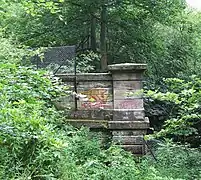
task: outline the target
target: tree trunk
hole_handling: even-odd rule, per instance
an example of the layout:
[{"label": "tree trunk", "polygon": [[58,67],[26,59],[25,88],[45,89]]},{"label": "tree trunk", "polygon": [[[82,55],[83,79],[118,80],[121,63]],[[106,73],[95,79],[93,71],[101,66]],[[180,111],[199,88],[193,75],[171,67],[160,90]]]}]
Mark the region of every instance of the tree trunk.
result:
[{"label": "tree trunk", "polygon": [[90,34],[91,38],[91,49],[94,53],[95,52],[97,51],[96,42],[96,19],[92,14],[91,17],[91,36]]},{"label": "tree trunk", "polygon": [[101,17],[101,23],[100,38],[100,43],[101,59],[101,69],[102,71],[106,71],[107,69],[107,59],[106,44],[106,30],[107,14],[107,8],[105,4],[105,2],[102,6]]}]

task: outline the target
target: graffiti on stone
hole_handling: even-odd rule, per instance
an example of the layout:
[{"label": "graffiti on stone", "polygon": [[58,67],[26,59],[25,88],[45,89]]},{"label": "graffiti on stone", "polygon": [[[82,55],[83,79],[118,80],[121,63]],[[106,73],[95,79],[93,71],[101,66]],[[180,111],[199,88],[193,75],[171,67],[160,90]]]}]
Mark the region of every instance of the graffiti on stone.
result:
[{"label": "graffiti on stone", "polygon": [[81,108],[88,109],[108,109],[112,108],[112,102],[111,104],[109,89],[107,88],[91,88],[91,89],[84,91],[81,92],[81,95],[83,95],[86,97],[81,100],[80,98],[81,104]]},{"label": "graffiti on stone", "polygon": [[143,100],[141,99],[135,99],[133,100],[121,100],[118,105],[118,108],[123,109],[139,109],[143,108]]}]

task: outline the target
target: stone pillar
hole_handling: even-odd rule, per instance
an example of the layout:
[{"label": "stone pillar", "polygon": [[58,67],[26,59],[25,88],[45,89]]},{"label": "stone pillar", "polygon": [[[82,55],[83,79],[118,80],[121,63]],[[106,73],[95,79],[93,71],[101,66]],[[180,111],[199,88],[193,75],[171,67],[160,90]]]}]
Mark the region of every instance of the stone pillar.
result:
[{"label": "stone pillar", "polygon": [[108,65],[110,66],[108,68],[112,75],[113,83],[113,100],[114,104],[113,118],[109,122],[109,128],[112,132],[113,137],[113,141],[121,145],[125,149],[132,152],[134,154],[138,154],[140,155],[145,154],[145,145],[143,139],[143,137],[146,133],[149,126],[149,120],[145,117],[143,104],[142,91],[142,87],[143,73],[146,69],[146,64],[140,64],[127,63],[123,64]]}]

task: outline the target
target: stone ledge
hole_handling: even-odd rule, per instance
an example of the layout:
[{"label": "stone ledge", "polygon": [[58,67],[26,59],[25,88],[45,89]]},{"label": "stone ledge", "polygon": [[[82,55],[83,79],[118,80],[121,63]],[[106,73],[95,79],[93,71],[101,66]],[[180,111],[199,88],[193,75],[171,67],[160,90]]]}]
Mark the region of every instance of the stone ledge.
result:
[{"label": "stone ledge", "polygon": [[95,129],[107,129],[108,127],[108,121],[104,120],[91,120],[75,119],[67,119],[65,122],[70,124],[78,128],[79,128],[83,126],[90,127],[88,128]]},{"label": "stone ledge", "polygon": [[[77,75],[76,73],[76,78],[77,82],[82,81],[80,82],[84,81],[82,82],[91,81],[89,82],[94,81],[111,81],[112,79],[111,74],[109,73],[78,73]],[[75,78],[75,74],[74,74],[68,73],[70,74],[57,74],[56,76],[62,79],[62,81],[67,82],[74,82]]]},{"label": "stone ledge", "polygon": [[123,63],[119,64],[109,65],[108,68],[109,71],[137,71],[135,70],[139,71],[143,71],[146,70],[147,65],[145,64],[128,63],[127,63]]},{"label": "stone ledge", "polygon": [[151,126],[149,126],[149,122],[148,118],[145,118],[145,121],[109,121],[109,129],[114,130],[124,130],[128,129],[130,130],[135,129],[133,130],[147,129]]},{"label": "stone ledge", "polygon": [[84,110],[66,110],[65,112],[66,118],[73,119],[87,120],[91,119],[89,120],[104,120],[108,121],[113,119],[112,118],[113,111],[108,109],[95,109],[91,110],[88,109]]}]

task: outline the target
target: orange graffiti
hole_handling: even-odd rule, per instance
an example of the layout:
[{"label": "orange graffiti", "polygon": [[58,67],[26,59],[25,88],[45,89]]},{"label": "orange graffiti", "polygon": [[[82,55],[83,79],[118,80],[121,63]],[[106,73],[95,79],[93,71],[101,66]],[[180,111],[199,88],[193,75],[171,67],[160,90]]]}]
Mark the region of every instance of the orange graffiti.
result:
[{"label": "orange graffiti", "polygon": [[107,101],[108,97],[108,90],[104,88],[94,88],[90,89],[91,90],[81,92],[81,94],[86,95],[89,101],[92,102],[101,102],[103,103]]},{"label": "orange graffiti", "polygon": [[87,102],[82,102],[81,106],[84,108],[111,108],[111,104],[107,104],[108,98],[109,98],[109,94],[108,89],[102,88],[94,88],[90,89],[91,90],[81,92],[81,94],[86,95],[87,100],[88,98]]}]

